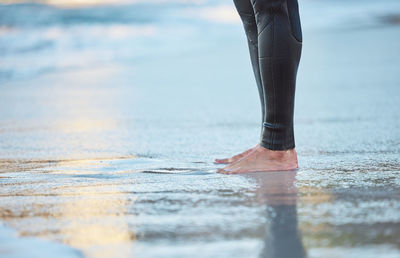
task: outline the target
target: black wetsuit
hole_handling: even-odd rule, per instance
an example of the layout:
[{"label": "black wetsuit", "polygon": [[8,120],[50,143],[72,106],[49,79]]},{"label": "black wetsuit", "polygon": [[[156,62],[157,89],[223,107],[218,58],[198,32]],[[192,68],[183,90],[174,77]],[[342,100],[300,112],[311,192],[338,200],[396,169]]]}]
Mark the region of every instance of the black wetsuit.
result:
[{"label": "black wetsuit", "polygon": [[297,0],[234,0],[236,8],[243,22],[248,41],[252,65],[258,87],[262,108],[262,129],[260,142],[261,146],[273,150],[287,150],[295,147],[293,125],[294,101],[297,69],[299,64],[301,54],[302,42],[302,35]]}]

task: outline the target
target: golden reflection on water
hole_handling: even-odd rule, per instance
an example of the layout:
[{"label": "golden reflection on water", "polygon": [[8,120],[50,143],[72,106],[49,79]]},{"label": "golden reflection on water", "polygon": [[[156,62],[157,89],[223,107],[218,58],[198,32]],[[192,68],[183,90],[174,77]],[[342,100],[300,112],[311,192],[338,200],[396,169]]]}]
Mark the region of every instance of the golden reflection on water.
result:
[{"label": "golden reflection on water", "polygon": [[[131,232],[127,221],[126,208],[128,204],[128,198],[116,183],[95,180],[89,179],[77,186],[58,186],[57,191],[63,201],[59,202],[59,212],[60,234],[64,242],[72,247],[83,251],[86,257],[127,257],[132,256],[131,244],[135,238],[135,234]],[[102,89],[101,81],[109,76],[114,76],[113,71],[106,73],[102,71],[78,73],[71,82],[71,86],[67,91],[62,88],[56,88],[56,100],[53,104],[54,109],[61,119],[53,121],[53,129],[60,135],[74,135],[60,142],[61,147],[72,150],[68,157],[82,156],[82,149],[93,149],[97,146],[102,149],[110,149],[114,143],[107,138],[107,133],[119,129],[115,117],[115,103],[118,98],[115,93]],[[106,163],[99,164],[95,159],[78,159],[80,160],[64,161],[59,162],[53,172],[65,174],[96,174],[95,166],[107,166]],[[83,87],[74,87],[74,80],[80,80],[84,78],[86,83]],[[63,168],[58,172],[57,168]]]},{"label": "golden reflection on water", "polygon": [[[115,68],[101,68],[72,72],[61,82],[59,82],[46,92],[48,98],[44,101],[40,110],[44,110],[42,116],[46,120],[40,123],[47,123],[50,131],[48,134],[43,134],[40,139],[49,138],[44,144],[50,146],[55,149],[55,153],[60,153],[55,157],[58,159],[78,159],[108,156],[112,156],[114,150],[118,144],[121,144],[120,139],[123,135],[122,131],[123,129],[118,119],[119,109],[119,104],[121,97],[121,92],[108,86],[109,79],[117,77],[118,70]],[[37,97],[41,99],[42,95]]]},{"label": "golden reflection on water", "polygon": [[[100,162],[92,157],[99,158],[105,156],[112,159],[117,157],[108,152],[116,143],[109,139],[109,134],[119,130],[116,116],[119,96],[115,90],[104,87],[104,83],[115,76],[115,69],[94,69],[69,73],[63,81],[58,81],[47,91],[37,95],[42,121],[50,128],[49,132],[44,133],[38,142],[39,146],[46,146],[47,142],[52,142],[49,146],[55,150],[55,158],[51,152],[47,152],[42,161],[13,162],[5,160],[0,165],[7,171],[13,172],[26,171],[37,173],[46,180],[38,182],[33,177],[29,180],[33,186],[28,189],[17,185],[15,190],[20,190],[20,194],[28,197],[28,203],[21,208],[42,217],[44,225],[37,225],[37,229],[27,230],[28,234],[38,234],[48,237],[55,234],[45,229],[53,228],[56,220],[57,238],[67,244],[82,251],[86,257],[132,257],[132,243],[135,239],[135,233],[129,228],[128,219],[132,219],[132,215],[127,215],[127,207],[133,203],[132,196],[128,196],[115,181],[109,180],[98,175],[99,179],[87,176],[105,172],[102,168],[108,165],[104,162]],[[4,214],[4,219],[12,222],[18,211],[17,207],[14,214]],[[39,202],[48,205],[39,209],[29,202]],[[48,173],[47,177],[41,173]],[[37,197],[29,199],[33,195]],[[38,233],[38,229],[43,232]]]},{"label": "golden reflection on water", "polygon": [[[70,175],[91,174],[90,169],[100,165],[98,160],[82,159],[84,160],[60,161],[37,161],[37,167],[35,162],[27,162],[26,166],[22,166],[18,163],[8,162],[8,169],[13,172],[21,172],[37,168],[42,172],[43,169],[50,169],[50,174],[47,181],[36,181],[33,177],[30,181],[11,185],[4,185],[5,189],[3,197],[19,195],[29,201],[23,205],[19,205],[8,207],[0,207],[0,219],[9,222],[11,226],[15,223],[21,224],[21,219],[26,219],[29,225],[35,217],[43,220],[43,224],[37,225],[32,225],[25,229],[20,230],[20,236],[40,236],[46,238],[51,237],[54,233],[51,229],[57,228],[57,239],[68,245],[81,251],[87,257],[133,257],[133,245],[136,238],[135,232],[129,225],[128,221],[132,221],[132,215],[127,213],[127,208],[135,203],[135,197],[123,190],[117,182],[105,179],[100,181],[93,180],[89,177],[79,177],[79,183],[75,183],[75,177],[67,177],[62,180],[49,180],[54,174]],[[25,183],[30,183],[29,190],[24,187]],[[6,193],[13,189],[13,193]],[[102,166],[107,165],[103,161]],[[83,168],[84,172],[79,170]]]},{"label": "golden reflection on water", "polygon": [[85,189],[80,196],[78,188],[75,192],[76,195],[72,198],[66,197],[68,201],[62,204],[60,208],[62,216],[61,220],[60,232],[64,239],[65,243],[75,248],[82,250],[87,257],[128,257],[132,256],[132,242],[136,238],[134,233],[129,230],[129,226],[127,222],[126,210],[127,202],[124,195],[116,187],[115,192],[109,193],[106,197],[94,194],[88,196],[87,191],[95,192],[102,189],[93,185],[93,189]]},{"label": "golden reflection on water", "polygon": [[320,188],[311,186],[301,186],[303,187],[299,187],[299,192],[303,194],[299,197],[299,198],[302,203],[313,204],[325,203],[329,203],[334,201],[332,194],[326,191],[324,191]]},{"label": "golden reflection on water", "polygon": [[74,118],[71,118],[67,120],[56,121],[54,125],[57,129],[57,130],[61,131],[65,133],[81,133],[88,132],[101,131],[112,130],[113,128],[117,128],[117,125],[115,120],[109,119],[93,119],[78,117]]}]

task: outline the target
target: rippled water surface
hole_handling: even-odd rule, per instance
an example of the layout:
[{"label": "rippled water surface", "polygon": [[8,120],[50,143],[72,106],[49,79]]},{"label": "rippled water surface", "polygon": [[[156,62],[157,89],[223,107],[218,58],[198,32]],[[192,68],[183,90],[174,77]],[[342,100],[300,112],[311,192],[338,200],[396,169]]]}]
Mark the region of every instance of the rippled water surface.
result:
[{"label": "rippled water surface", "polygon": [[299,171],[248,174],[231,176],[218,174],[212,158],[231,155],[254,145],[258,140],[260,113],[256,86],[253,79],[243,29],[230,1],[75,1],[55,1],[23,3],[0,1],[0,218],[0,257],[322,257],[400,257],[400,79],[398,72],[400,65],[400,4],[396,1],[323,1],[307,0],[300,2],[305,39],[296,95],[295,133],[300,165]]}]

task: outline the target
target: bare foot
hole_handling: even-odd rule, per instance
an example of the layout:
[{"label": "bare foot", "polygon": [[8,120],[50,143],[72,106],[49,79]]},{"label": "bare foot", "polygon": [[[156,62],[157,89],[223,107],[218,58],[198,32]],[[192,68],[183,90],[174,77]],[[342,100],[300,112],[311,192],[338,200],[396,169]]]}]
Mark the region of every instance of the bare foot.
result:
[{"label": "bare foot", "polygon": [[230,164],[235,162],[239,160],[247,155],[252,151],[258,147],[259,145],[258,143],[257,145],[239,154],[233,156],[229,158],[220,159],[216,159],[214,160],[214,164]]},{"label": "bare foot", "polygon": [[240,173],[257,172],[275,171],[290,170],[298,168],[297,154],[295,150],[296,149],[292,149],[283,151],[276,151],[270,150],[261,146],[256,146],[248,155],[234,163],[228,165],[223,168],[218,170],[219,173],[234,174]]}]

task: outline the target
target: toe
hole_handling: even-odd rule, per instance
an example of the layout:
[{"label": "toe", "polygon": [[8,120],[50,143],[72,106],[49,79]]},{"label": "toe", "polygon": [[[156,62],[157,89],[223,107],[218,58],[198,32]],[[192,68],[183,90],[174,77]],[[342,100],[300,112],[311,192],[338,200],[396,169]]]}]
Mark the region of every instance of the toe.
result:
[{"label": "toe", "polygon": [[227,159],[215,159],[214,162],[214,164],[228,164],[229,162],[229,160]]},{"label": "toe", "polygon": [[217,173],[226,174],[230,174],[230,172],[222,168],[220,169],[219,170],[218,168]]}]

